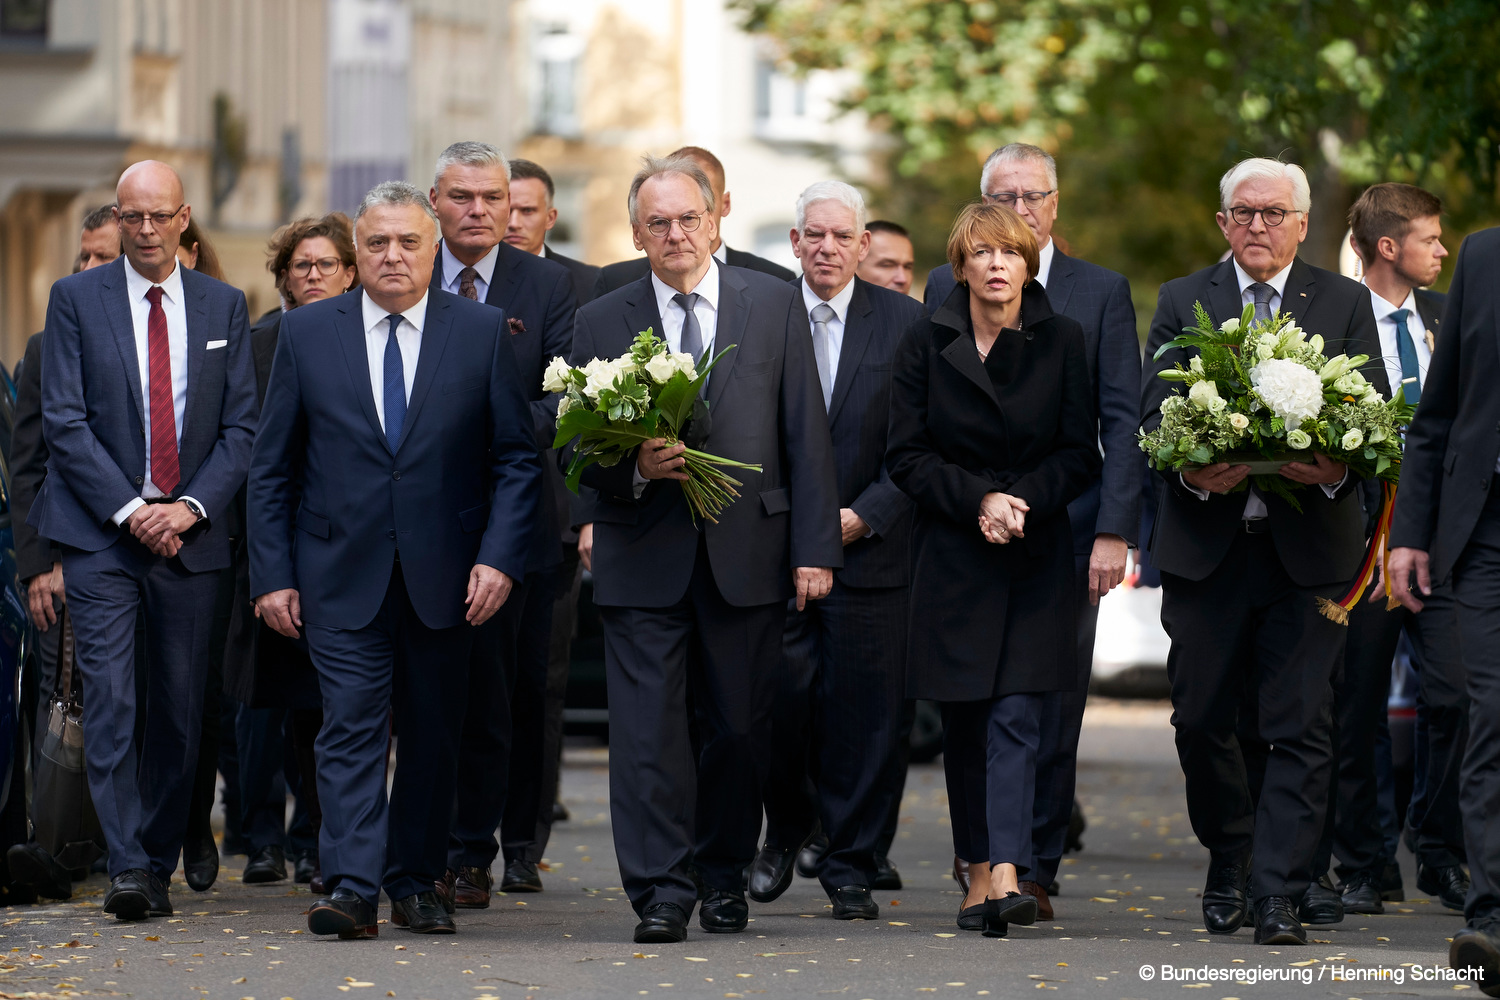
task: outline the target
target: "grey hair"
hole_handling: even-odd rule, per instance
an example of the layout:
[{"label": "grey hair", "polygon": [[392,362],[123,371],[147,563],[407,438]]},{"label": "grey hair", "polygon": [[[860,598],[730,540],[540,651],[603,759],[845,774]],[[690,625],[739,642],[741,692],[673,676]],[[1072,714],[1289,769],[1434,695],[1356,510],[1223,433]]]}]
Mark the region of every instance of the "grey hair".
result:
[{"label": "grey hair", "polygon": [[633,179],[628,195],[627,203],[629,220],[633,225],[637,223],[637,208],[639,191],[646,181],[659,176],[674,174],[685,176],[697,185],[710,213],[714,211],[715,203],[712,186],[705,171],[697,161],[685,155],[660,158],[649,156],[644,156],[642,166]]},{"label": "grey hair", "polygon": [[490,144],[476,141],[460,141],[450,145],[440,153],[436,163],[433,188],[439,187],[442,176],[450,167],[458,165],[471,166],[500,166],[503,170],[508,184],[511,178],[511,173],[508,161],[498,148]]},{"label": "grey hair", "polygon": [[367,211],[377,207],[389,205],[416,205],[421,207],[424,213],[432,222],[436,230],[439,225],[438,217],[425,193],[409,182],[392,180],[378,184],[367,193],[361,202],[354,219],[355,227]]},{"label": "grey hair", "polygon": [[1016,142],[1008,144],[993,151],[986,160],[982,168],[980,182],[981,195],[988,195],[987,182],[992,169],[1002,162],[1027,162],[1042,163],[1047,176],[1049,189],[1057,190],[1057,169],[1054,157],[1043,149],[1031,144]]},{"label": "grey hair", "polygon": [[1300,166],[1270,158],[1248,158],[1236,164],[1222,176],[1220,183],[1220,207],[1222,211],[1227,211],[1238,187],[1245,182],[1253,179],[1286,180],[1291,182],[1293,209],[1305,213],[1311,211],[1310,188],[1305,172]]},{"label": "grey hair", "polygon": [[796,227],[799,232],[805,229],[807,208],[814,203],[825,201],[833,201],[843,205],[854,213],[856,225],[855,230],[856,234],[862,233],[867,225],[867,210],[862,196],[858,190],[845,182],[830,180],[816,182],[804,190],[799,196],[796,203]]}]

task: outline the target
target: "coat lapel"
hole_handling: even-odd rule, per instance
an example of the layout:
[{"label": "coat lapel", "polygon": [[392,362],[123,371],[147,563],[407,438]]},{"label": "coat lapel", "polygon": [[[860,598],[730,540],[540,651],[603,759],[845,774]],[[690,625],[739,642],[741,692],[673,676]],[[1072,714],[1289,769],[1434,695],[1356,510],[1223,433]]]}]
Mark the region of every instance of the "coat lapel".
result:
[{"label": "coat lapel", "polygon": [[1073,260],[1059,249],[1055,249],[1045,291],[1055,313],[1063,313],[1074,289],[1075,277]]},{"label": "coat lapel", "polygon": [[130,388],[136,408],[138,422],[144,434],[144,414],[143,391],[140,377],[138,356],[126,278],[124,273],[125,259],[123,254],[110,268],[101,286],[101,298],[105,313],[109,320],[122,361],[127,384]]},{"label": "coat lapel", "polygon": [[856,276],[854,289],[844,326],[844,333],[829,410],[829,421],[831,425],[840,411],[849,393],[855,374],[867,350],[872,334],[871,328],[873,308],[865,283]]},{"label": "coat lapel", "polygon": [[662,320],[658,312],[655,296],[649,274],[628,287],[632,290],[626,299],[627,308],[624,312],[624,322],[623,341],[618,350],[613,350],[609,357],[616,357],[624,353],[639,333],[649,330],[660,339],[665,340]]},{"label": "coat lapel", "polygon": [[1317,290],[1316,276],[1312,268],[1306,264],[1299,258],[1295,258],[1283,290],[1281,310],[1291,315],[1299,326],[1303,325]]},{"label": "coat lapel", "polygon": [[1219,325],[1231,318],[1238,318],[1243,310],[1242,295],[1232,261],[1226,260],[1221,262],[1210,277],[1210,288],[1209,301],[1205,304],[1215,325]]},{"label": "coat lapel", "polygon": [[970,319],[968,313],[968,288],[961,284],[956,286],[945,301],[932,315],[932,322],[956,330],[958,335],[940,352],[940,356],[985,393],[998,409],[1000,404],[991,379],[978,356],[972,336]]},{"label": "coat lapel", "polygon": [[[451,332],[452,317],[446,295],[429,293],[426,316],[421,336],[417,368],[401,434],[395,449],[397,453],[409,436],[429,393]],[[500,333],[505,334],[506,330],[502,328]]]},{"label": "coat lapel", "polygon": [[187,389],[183,415],[183,438],[187,438],[187,428],[196,425],[195,416],[204,403],[203,395],[207,390],[199,375],[206,359],[209,325],[209,312],[206,287],[201,287],[196,272],[190,277],[185,268],[182,278],[186,323],[186,349]]},{"label": "coat lapel", "polygon": [[344,352],[354,390],[372,430],[389,451],[389,443],[381,426],[374,402],[367,348],[362,320],[362,304],[364,295],[362,291],[342,297],[339,310],[340,317],[336,325],[337,336]]},{"label": "coat lapel", "polygon": [[[717,312],[716,330],[712,342],[712,351],[716,355],[732,345],[741,345],[751,312],[751,302],[746,294],[744,282],[727,267],[719,266],[717,260],[714,265],[719,267],[720,297]],[[738,347],[726,356],[713,370],[708,383],[708,400],[711,413],[721,397],[741,352]]]},{"label": "coat lapel", "polygon": [[524,252],[516,249],[502,242],[496,246],[496,262],[486,294],[485,303],[505,310],[510,302],[514,301],[516,288],[520,280],[517,270],[513,265],[509,255]]}]

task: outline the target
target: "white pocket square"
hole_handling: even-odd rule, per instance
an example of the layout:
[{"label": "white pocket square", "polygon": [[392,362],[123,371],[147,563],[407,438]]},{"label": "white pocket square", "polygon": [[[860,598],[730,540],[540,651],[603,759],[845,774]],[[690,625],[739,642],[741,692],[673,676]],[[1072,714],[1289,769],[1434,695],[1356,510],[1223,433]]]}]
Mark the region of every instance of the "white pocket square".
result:
[{"label": "white pocket square", "polygon": [[211,350],[226,347],[228,342],[227,340],[213,340],[207,342],[206,347],[207,350]]}]

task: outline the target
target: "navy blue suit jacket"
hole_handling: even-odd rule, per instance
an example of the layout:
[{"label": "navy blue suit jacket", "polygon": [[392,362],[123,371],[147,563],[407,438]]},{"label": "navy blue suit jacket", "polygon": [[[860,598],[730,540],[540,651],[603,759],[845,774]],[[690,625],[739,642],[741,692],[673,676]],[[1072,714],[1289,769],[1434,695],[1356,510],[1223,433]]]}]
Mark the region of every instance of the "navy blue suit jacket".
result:
[{"label": "navy blue suit jacket", "polygon": [[[845,585],[863,587],[907,586],[910,578],[910,537],[914,506],[910,498],[891,482],[885,464],[889,420],[892,359],[908,327],[925,316],[922,305],[915,299],[855,277],[828,414],[840,507],[849,507],[868,524],[874,534],[844,546],[844,565],[836,574]],[[795,284],[801,296],[801,280]]]},{"label": "navy blue suit jacket", "polygon": [[[1097,534],[1116,534],[1137,545],[1146,465],[1135,438],[1139,427],[1141,354],[1134,309],[1127,280],[1120,274],[1056,250],[1045,290],[1053,311],[1077,321],[1083,330],[1086,359],[1097,409],[1104,466],[1088,489],[1068,507],[1073,528],[1075,555],[1090,553]],[[942,306],[956,284],[950,266],[944,264],[929,273],[923,299],[930,315]]]},{"label": "navy blue suit jacket", "polygon": [[[100,551],[120,540],[123,531],[108,520],[142,491],[146,465],[143,395],[123,256],[112,263],[60,279],[52,288],[43,341],[42,387],[43,432],[48,452],[47,473],[27,521],[45,538],[82,550]],[[185,568],[197,572],[225,568],[231,560],[225,514],[245,478],[257,415],[245,296],[239,290],[184,267],[181,274],[187,327],[187,391],[179,448],[180,482],[173,496],[191,496],[204,506],[210,523],[184,541],[178,556]],[[210,350],[209,342],[226,342]]]},{"label": "navy blue suit jacket", "polygon": [[285,312],[251,464],[248,494],[248,529],[252,596],[287,588],[299,589],[303,621],[341,629],[361,629],[374,618],[385,596],[398,550],[409,600],[424,624],[436,630],[463,623],[468,576],[476,563],[491,566],[518,580],[525,574],[540,486],[540,461],[504,313],[446,292],[430,291],[416,372],[401,437],[392,450],[375,411],[361,307],[359,290]]}]

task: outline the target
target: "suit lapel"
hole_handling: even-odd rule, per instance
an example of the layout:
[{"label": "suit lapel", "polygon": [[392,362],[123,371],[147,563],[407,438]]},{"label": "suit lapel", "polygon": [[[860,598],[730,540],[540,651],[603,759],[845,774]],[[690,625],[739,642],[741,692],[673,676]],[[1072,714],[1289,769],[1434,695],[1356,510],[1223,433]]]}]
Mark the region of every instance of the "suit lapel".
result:
[{"label": "suit lapel", "polygon": [[866,352],[873,333],[871,316],[874,309],[863,280],[854,278],[855,286],[846,317],[842,342],[828,416],[831,426],[840,411],[849,393],[855,374]]},{"label": "suit lapel", "polygon": [[[719,267],[720,297],[717,312],[716,330],[712,342],[712,351],[716,355],[732,345],[741,345],[751,311],[751,302],[745,294],[745,285],[741,279],[716,261],[714,265]],[[708,378],[708,400],[711,412],[718,403],[741,352],[738,348],[729,353]]]},{"label": "suit lapel", "polygon": [[[396,446],[397,453],[409,436],[432,385],[436,370],[440,364],[452,328],[452,317],[446,296],[430,294],[421,338],[417,368],[401,434]],[[502,336],[508,331],[501,329]]]},{"label": "suit lapel", "polygon": [[194,418],[204,404],[203,395],[206,390],[203,379],[198,377],[204,365],[208,339],[209,315],[206,287],[200,287],[195,272],[191,281],[185,268],[182,278],[186,324],[186,347],[185,356],[187,389],[183,417],[183,439],[187,438],[187,428],[197,425]]},{"label": "suit lapel", "polygon": [[496,262],[486,294],[485,300],[486,304],[508,310],[509,304],[514,301],[515,291],[520,279],[508,255],[515,253],[524,253],[502,242],[496,246]]},{"label": "suit lapel", "polygon": [[362,303],[365,295],[362,291],[348,297],[349,305],[340,307],[340,317],[336,324],[337,336],[344,352],[354,390],[372,430],[389,451],[389,443],[381,426],[374,402],[368,354],[362,318]]},{"label": "suit lapel", "polygon": [[109,320],[121,358],[127,383],[130,388],[135,405],[139,424],[144,433],[144,413],[143,392],[139,369],[139,363],[127,283],[124,271],[125,259],[123,255],[113,264],[109,265],[110,270],[101,286],[101,298],[105,313]]},{"label": "suit lapel", "polygon": [[1072,259],[1056,248],[1045,288],[1048,298],[1055,313],[1063,313],[1074,289],[1075,277]]},{"label": "suit lapel", "polygon": [[[1317,283],[1314,271],[1299,258],[1295,258],[1283,290],[1281,310],[1291,315],[1299,326],[1303,325],[1317,291]],[[1378,345],[1375,354],[1379,354]]]},{"label": "suit lapel", "polygon": [[626,298],[627,308],[624,313],[623,341],[618,350],[612,351],[610,357],[616,357],[625,352],[639,333],[651,330],[654,336],[665,341],[662,319],[659,314],[649,272],[646,277],[630,284],[631,294]]},{"label": "suit lapel", "polygon": [[1224,260],[1210,277],[1210,289],[1209,300],[1206,305],[1216,326],[1221,324],[1231,318],[1238,318],[1243,310],[1242,295],[1232,261]]}]

